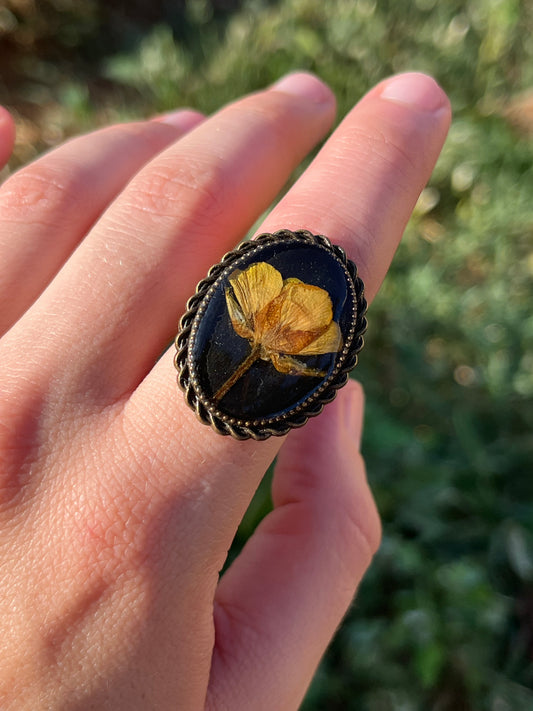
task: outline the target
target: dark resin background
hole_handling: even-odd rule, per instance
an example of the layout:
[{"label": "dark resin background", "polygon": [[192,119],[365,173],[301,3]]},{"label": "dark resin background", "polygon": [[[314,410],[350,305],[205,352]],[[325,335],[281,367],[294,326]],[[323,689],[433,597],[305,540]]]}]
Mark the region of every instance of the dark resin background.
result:
[{"label": "dark resin background", "polygon": [[[220,401],[219,409],[225,413],[241,419],[250,419],[271,417],[291,409],[304,400],[328,377],[335,365],[337,353],[309,356],[294,356],[310,367],[325,371],[325,377],[313,377],[302,375],[287,375],[278,372],[270,361],[257,360]],[[339,325],[345,343],[351,326],[353,296],[348,286],[344,269],[334,256],[325,249],[295,242],[285,244],[281,242],[275,245],[262,246],[258,252],[248,255],[233,268],[243,270],[254,262],[264,261],[275,267],[285,279],[292,277],[326,290],[332,300],[333,318]],[[227,380],[252,350],[249,342],[235,333],[230,320],[226,304],[225,291],[229,284],[228,278],[223,280],[217,287],[201,319],[192,350],[201,389],[208,396],[212,396]]]}]

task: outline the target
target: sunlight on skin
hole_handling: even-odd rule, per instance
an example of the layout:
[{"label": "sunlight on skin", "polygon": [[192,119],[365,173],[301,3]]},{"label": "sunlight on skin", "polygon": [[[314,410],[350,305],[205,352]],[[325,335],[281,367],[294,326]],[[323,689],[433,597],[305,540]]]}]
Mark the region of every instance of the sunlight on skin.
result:
[{"label": "sunlight on skin", "polygon": [[[232,103],[186,132],[160,120],[100,131],[64,145],[8,180],[0,190],[0,263],[19,267],[20,299],[14,300],[11,281],[0,278],[4,331],[0,344],[3,383],[0,401],[0,539],[0,619],[8,622],[0,639],[0,656],[9,663],[0,670],[0,706],[8,711],[39,708],[158,709],[296,709],[379,543],[379,522],[359,452],[363,399],[361,389],[351,383],[319,417],[283,440],[239,442],[216,434],[196,420],[177,390],[171,351],[160,357],[197,282],[246,232],[275,197],[299,162],[325,135],[334,121],[335,101],[329,89],[311,75],[299,73],[283,78],[277,85]],[[370,297],[377,292],[410,213],[440,151],[449,123],[449,105],[441,89],[428,77],[412,73],[381,83],[350,112],[300,179],[267,217],[261,231],[304,227],[340,243],[359,266]],[[265,470],[281,449],[273,490],[274,507],[220,583],[217,577],[237,528]],[[12,142],[12,123],[0,112],[0,145],[8,152]],[[319,343],[330,327],[321,315],[320,325],[299,352]],[[253,292],[248,293],[249,314],[236,296],[239,329],[255,309]],[[87,179],[86,156],[91,156],[90,173],[103,175],[95,214],[94,181]],[[289,283],[283,303],[290,311],[302,287]],[[75,204],[80,219],[64,225],[62,207]],[[270,357],[279,355],[273,333],[267,327]],[[22,287],[30,281],[40,294]]]}]

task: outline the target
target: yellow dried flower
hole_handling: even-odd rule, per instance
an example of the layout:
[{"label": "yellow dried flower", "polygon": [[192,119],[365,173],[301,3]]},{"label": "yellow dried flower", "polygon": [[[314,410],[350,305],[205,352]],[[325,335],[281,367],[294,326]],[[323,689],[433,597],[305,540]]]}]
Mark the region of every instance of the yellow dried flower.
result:
[{"label": "yellow dried flower", "polygon": [[256,262],[243,271],[237,269],[229,278],[230,285],[225,292],[228,311],[235,333],[251,342],[252,351],[215,395],[215,400],[220,400],[257,359],[270,360],[279,373],[320,377],[326,374],[322,371],[308,367],[293,355],[315,355],[336,352],[341,348],[342,340],[339,325],[333,321],[332,303],[327,291],[319,287],[307,284],[295,278],[283,279],[279,271],[266,262]]}]

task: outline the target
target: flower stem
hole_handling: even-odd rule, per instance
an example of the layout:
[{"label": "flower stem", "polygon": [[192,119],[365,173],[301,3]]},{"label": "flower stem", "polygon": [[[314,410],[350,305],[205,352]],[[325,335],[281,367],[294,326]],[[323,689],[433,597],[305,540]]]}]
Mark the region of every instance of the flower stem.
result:
[{"label": "flower stem", "polygon": [[215,394],[213,399],[217,401],[221,400],[234,385],[259,357],[260,351],[260,345],[254,345],[250,353],[240,364],[234,372],[224,384],[219,389]]}]

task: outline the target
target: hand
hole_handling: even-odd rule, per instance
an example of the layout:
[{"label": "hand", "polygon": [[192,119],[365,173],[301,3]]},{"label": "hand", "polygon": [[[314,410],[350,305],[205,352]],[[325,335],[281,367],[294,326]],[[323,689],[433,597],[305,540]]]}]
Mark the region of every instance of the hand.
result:
[{"label": "hand", "polygon": [[[0,190],[0,360],[2,367],[0,410],[0,708],[7,709],[142,709],[295,710],[379,543],[380,527],[359,451],[363,400],[361,388],[352,381],[322,415],[282,440],[236,442],[197,422],[176,386],[171,350],[157,358],[173,336],[186,301],[211,264],[232,248],[273,200],[299,162],[326,133],[334,120],[334,99],[329,89],[309,74],[295,74],[272,87],[231,104],[209,119],[187,110],[149,121],[110,127],[70,141],[9,178]],[[378,290],[411,211],[440,151],[451,118],[447,99],[431,78],[411,73],[385,81],[365,96],[334,132],[310,167],[265,220],[260,231],[303,228],[330,236],[357,263],[370,301]],[[273,486],[274,511],[265,519],[221,582],[218,575],[237,527],[264,472],[279,454]],[[11,118],[0,110],[0,159],[6,162],[13,138]]]}]

